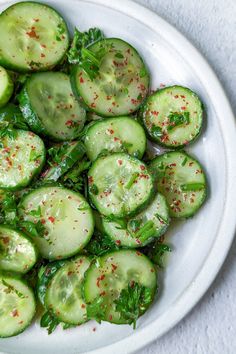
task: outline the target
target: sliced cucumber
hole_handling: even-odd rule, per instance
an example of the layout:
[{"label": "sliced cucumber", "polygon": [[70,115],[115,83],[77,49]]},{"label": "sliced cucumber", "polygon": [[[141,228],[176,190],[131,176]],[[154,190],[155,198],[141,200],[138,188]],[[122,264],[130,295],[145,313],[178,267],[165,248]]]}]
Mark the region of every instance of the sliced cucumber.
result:
[{"label": "sliced cucumber", "polygon": [[12,95],[14,88],[14,86],[12,80],[10,76],[4,68],[0,66],[0,107],[2,107],[8,102]]},{"label": "sliced cucumber", "polygon": [[144,124],[149,135],[156,142],[167,147],[176,148],[186,145],[195,139],[199,134],[202,126],[203,114],[203,106],[198,96],[194,92],[187,88],[179,86],[172,86],[159,90],[150,96],[149,96],[141,110],[141,114]]},{"label": "sliced cucumber", "polygon": [[101,214],[108,216],[112,215],[118,217],[124,217],[124,216],[136,213],[139,209],[144,208],[153,194],[153,181],[144,163],[139,160],[124,153],[115,153],[109,156],[101,157],[94,162],[88,173],[89,193],[91,200]]},{"label": "sliced cucumber", "polygon": [[9,337],[14,336],[24,331],[25,328],[29,326],[33,318],[36,309],[36,305],[34,295],[32,290],[28,287],[26,283],[19,279],[6,275],[0,274],[0,300],[1,304],[0,313],[0,337]]},{"label": "sliced cucumber", "polygon": [[45,161],[45,149],[43,141],[36,135],[30,131],[18,130],[12,130],[10,135],[5,136],[1,140],[2,147],[0,147],[0,188],[5,189],[12,189],[12,190],[27,186],[35,175],[36,175],[40,172]]},{"label": "sliced cucumber", "polygon": [[65,143],[60,146],[61,150],[63,150],[63,154],[60,158],[58,162],[53,164],[51,167],[47,168],[47,170],[43,172],[41,177],[46,181],[56,181],[64,174],[79,160],[83,157],[85,153],[85,149],[84,145],[80,142],[76,141],[73,142]]},{"label": "sliced cucumber", "polygon": [[2,270],[16,272],[21,273],[25,273],[33,267],[37,260],[37,251],[35,247],[29,239],[22,233],[18,231],[12,229],[7,226],[0,225],[0,269]]},{"label": "sliced cucumber", "polygon": [[23,115],[26,121],[34,132],[48,136],[52,139],[62,141],[75,139],[83,128],[86,117],[86,113],[85,110],[75,98],[72,92],[70,81],[68,76],[61,72],[48,72],[44,73],[38,73],[31,76],[27,81],[19,96],[20,107]]},{"label": "sliced cucumber", "polygon": [[[123,251],[112,252],[100,257],[93,263],[85,274],[84,289],[84,297],[87,304],[91,304],[99,298],[101,298],[103,307],[105,310],[102,320],[118,324],[129,323],[123,317],[120,312],[116,311],[116,306],[114,301],[118,299],[123,289],[127,288],[129,284],[136,282],[141,285],[147,287],[151,293],[149,306],[152,301],[157,288],[157,278],[154,266],[148,258],[138,251],[126,250],[121,250]],[[144,313],[147,308],[146,306],[143,310]]]},{"label": "sliced cucumber", "polygon": [[150,169],[155,177],[155,183],[157,190],[165,196],[169,207],[171,217],[189,217],[196,213],[196,212],[203,203],[206,197],[206,177],[202,167],[197,160],[186,154],[186,153],[182,151],[180,152],[169,152],[155,158],[150,165]]},{"label": "sliced cucumber", "polygon": [[9,7],[0,14],[0,64],[9,69],[25,72],[30,71],[49,70],[59,63],[64,56],[69,46],[69,36],[67,26],[62,17],[52,8],[44,4],[26,1],[17,3]]},{"label": "sliced cucumber", "polygon": [[19,214],[22,220],[41,224],[43,228],[38,236],[34,236],[34,240],[39,250],[43,257],[51,260],[65,258],[73,255],[79,252],[89,241],[92,235],[94,227],[94,221],[92,211],[89,205],[82,195],[67,189],[60,187],[47,186],[35,190],[24,197],[20,205]]},{"label": "sliced cucumber", "polygon": [[36,288],[37,296],[41,304],[45,307],[45,296],[47,288],[51,280],[57,271],[63,266],[64,266],[67,261],[65,260],[61,260],[57,261],[51,262],[44,266],[44,265],[40,267],[38,274],[38,280],[37,278]]},{"label": "sliced cucumber", "polygon": [[164,234],[169,224],[169,213],[167,204],[165,199],[162,195],[158,193],[153,200],[144,211],[132,218],[125,220],[112,221],[107,218],[103,217],[103,225],[105,233],[119,246],[124,247],[135,248],[144,246],[152,241],[154,237],[157,238]]},{"label": "sliced cucumber", "polygon": [[94,62],[99,66],[97,76],[92,79],[81,65],[74,66],[72,73],[72,85],[75,91],[82,97],[84,101],[90,109],[100,115],[109,117],[127,115],[137,110],[140,105],[143,101],[147,94],[149,86],[149,74],[142,59],[136,50],[128,43],[120,39],[114,38],[100,40],[86,49],[86,54],[88,51],[88,56],[94,58]]},{"label": "sliced cucumber", "polygon": [[111,152],[125,152],[132,156],[136,157],[141,159],[145,151],[146,147],[146,136],[144,130],[140,124],[132,118],[128,117],[120,117],[118,118],[111,118],[102,120],[97,122],[89,127],[86,133],[84,141],[86,149],[87,154],[90,160],[94,161],[101,153],[105,154]]},{"label": "sliced cucumber", "polygon": [[82,256],[78,256],[73,260],[67,261],[55,274],[51,280],[46,291],[45,300],[45,304],[47,309],[49,310],[62,322],[74,325],[78,325],[82,323],[87,321],[86,308],[85,302],[82,297],[82,285],[84,278],[84,274],[90,266],[90,261],[88,257]]}]

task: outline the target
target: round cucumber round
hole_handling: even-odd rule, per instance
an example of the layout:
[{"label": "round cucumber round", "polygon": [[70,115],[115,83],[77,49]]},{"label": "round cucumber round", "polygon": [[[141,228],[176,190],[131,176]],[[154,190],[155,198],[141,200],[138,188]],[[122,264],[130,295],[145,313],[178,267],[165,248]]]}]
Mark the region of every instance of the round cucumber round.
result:
[{"label": "round cucumber round", "polygon": [[27,186],[36,175],[40,173],[45,161],[45,149],[44,144],[40,137],[29,131],[19,130],[10,130],[8,135],[4,136],[1,140],[2,146],[0,149],[0,188],[14,190]]},{"label": "round cucumber round", "polygon": [[21,273],[25,273],[29,271],[33,267],[37,260],[37,256],[38,254],[36,249],[32,242],[21,232],[14,230],[7,226],[0,225],[0,269],[6,271]]},{"label": "round cucumber round", "polygon": [[2,107],[8,102],[12,95],[14,88],[13,82],[10,76],[4,68],[0,66],[0,107]]},{"label": "round cucumber round", "polygon": [[153,183],[152,178],[147,168],[143,162],[124,153],[114,153],[109,156],[99,157],[93,164],[88,173],[89,194],[92,202],[101,214],[108,216],[124,217],[124,216],[136,213],[140,209],[145,207],[153,194]]},{"label": "round cucumber round", "polygon": [[9,69],[22,72],[51,70],[64,56],[69,46],[69,35],[66,23],[61,16],[52,8],[44,4],[30,1],[15,3],[0,14],[0,64]]},{"label": "round cucumber round", "polygon": [[141,159],[145,151],[146,147],[146,137],[145,132],[141,125],[137,121],[132,118],[128,117],[118,117],[116,118],[110,118],[98,121],[89,127],[84,138],[84,142],[86,149],[87,154],[90,160],[94,161],[100,154],[107,154],[111,152],[125,152],[132,156],[136,157]]},{"label": "round cucumber round", "polygon": [[20,108],[25,119],[28,124],[33,131],[39,134],[42,134],[58,141],[72,140],[77,138],[84,125],[86,118],[86,111],[75,98],[72,92],[70,81],[68,76],[61,72],[48,72],[44,73],[38,73],[31,76],[27,81],[19,96]]},{"label": "round cucumber round", "polygon": [[197,138],[201,130],[203,118],[203,105],[196,93],[187,88],[179,86],[171,86],[159,90],[147,98],[140,112],[144,125],[151,139],[159,143],[160,144],[170,148],[177,148],[185,146]]},{"label": "round cucumber round", "polygon": [[140,315],[144,313],[153,300],[157,287],[157,275],[153,264],[147,257],[138,251],[130,250],[122,250],[120,251],[112,252],[108,253],[103,256],[98,258],[90,267],[85,274],[84,287],[84,297],[87,304],[92,304],[96,301],[101,300],[102,320],[118,324],[130,323],[128,319],[124,318],[121,313],[117,310],[115,301],[118,299],[122,291],[126,289],[133,284],[137,283],[141,286],[148,288],[150,292],[149,300],[147,304],[143,306]]},{"label": "round cucumber round", "polygon": [[[94,221],[92,211],[88,203],[82,195],[62,187],[56,187],[49,186],[40,188],[31,192],[23,198],[19,207],[19,214],[21,220],[35,224],[39,227],[39,234],[32,236],[42,256],[50,260],[66,258],[79,252],[89,241],[93,233],[94,225]],[[27,223],[26,228],[27,231]]]},{"label": "round cucumber round", "polygon": [[85,273],[89,267],[91,262],[88,257],[82,256],[78,256],[74,259],[66,262],[53,276],[47,288],[45,296],[45,305],[48,310],[52,311],[53,315],[57,317],[62,322],[74,325],[78,325],[87,321],[86,306],[85,302],[82,297],[82,287]]},{"label": "round cucumber round", "polygon": [[71,168],[72,168],[74,164],[84,156],[85,152],[85,149],[84,144],[78,141],[74,141],[72,142],[67,142],[62,144],[58,146],[58,150],[62,151],[58,153],[61,155],[58,158],[59,162],[55,163],[49,167],[41,174],[41,178],[45,181],[56,181]]},{"label": "round cucumber round", "polygon": [[118,246],[122,247],[126,247],[133,248],[142,247],[149,243],[155,238],[162,236],[165,232],[168,226],[170,221],[169,216],[169,212],[165,197],[158,193],[155,197],[147,207],[147,208],[137,215],[127,220],[123,219],[116,220],[112,220],[104,217],[102,220],[102,224],[105,232]]},{"label": "round cucumber round", "polygon": [[85,57],[94,58],[92,65],[97,69],[89,73],[84,69],[83,65],[75,65],[72,71],[71,79],[72,81],[72,86],[77,94],[81,97],[90,109],[99,115],[110,117],[127,115],[137,110],[148,93],[149,85],[149,74],[145,65],[138,52],[128,43],[118,38],[104,39],[93,44],[86,49]]},{"label": "round cucumber round", "polygon": [[189,217],[195,214],[203,203],[206,197],[206,177],[202,167],[197,160],[182,151],[180,152],[168,152],[155,158],[150,164],[150,169],[155,179],[155,185],[158,191],[164,195],[168,204],[171,216],[176,218],[181,217]]},{"label": "round cucumber round", "polygon": [[0,337],[4,338],[14,336],[24,331],[30,324],[34,316],[36,309],[36,305],[34,296],[33,292],[24,281],[18,278],[6,275],[0,274],[0,297],[1,301],[0,318]]}]

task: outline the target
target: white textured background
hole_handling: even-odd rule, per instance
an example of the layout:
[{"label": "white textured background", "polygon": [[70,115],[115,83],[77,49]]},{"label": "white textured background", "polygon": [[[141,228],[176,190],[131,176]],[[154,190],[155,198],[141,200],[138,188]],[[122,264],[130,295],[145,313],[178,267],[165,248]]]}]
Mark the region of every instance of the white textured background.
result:
[{"label": "white textured background", "polygon": [[[136,354],[236,354],[236,349],[236,239],[220,273],[214,283],[201,301],[186,318],[167,334],[149,346],[141,350]],[[183,33],[199,50],[206,58],[213,68],[225,89],[235,113],[236,113],[236,0],[134,0],[137,2],[153,10]]]}]

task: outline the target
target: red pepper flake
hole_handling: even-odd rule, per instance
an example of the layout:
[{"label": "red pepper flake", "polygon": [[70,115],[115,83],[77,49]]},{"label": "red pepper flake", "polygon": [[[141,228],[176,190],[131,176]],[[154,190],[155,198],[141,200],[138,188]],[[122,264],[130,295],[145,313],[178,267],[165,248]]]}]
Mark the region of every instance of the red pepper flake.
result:
[{"label": "red pepper flake", "polygon": [[84,80],[82,76],[80,78],[80,83],[84,83]]},{"label": "red pepper flake", "polygon": [[114,134],[114,130],[112,129],[108,129],[108,131],[110,134]]},{"label": "red pepper flake", "polygon": [[45,219],[41,219],[41,224],[45,224],[46,223]]},{"label": "red pepper flake", "polygon": [[181,98],[185,98],[185,96],[184,95],[180,95]]},{"label": "red pepper flake", "polygon": [[122,165],[123,161],[119,159],[118,162],[119,165]]},{"label": "red pepper flake", "polygon": [[109,320],[111,321],[113,317],[111,316],[113,315],[109,315]]},{"label": "red pepper flake", "polygon": [[31,38],[35,38],[38,39],[39,37],[36,33],[34,29],[36,27],[32,27],[31,30],[31,31],[25,33]]},{"label": "red pepper flake", "polygon": [[161,82],[159,86],[163,88],[163,87],[167,86],[166,85],[162,83]]},{"label": "red pepper flake", "polygon": [[89,106],[92,108],[96,108],[96,106],[95,102],[91,102],[93,103]]},{"label": "red pepper flake", "polygon": [[170,167],[176,166],[176,163],[173,163],[169,164],[169,168]]},{"label": "red pepper flake", "polygon": [[114,273],[114,272],[117,268],[117,266],[113,264],[111,264],[112,268],[112,273]]},{"label": "red pepper flake", "polygon": [[49,216],[51,217],[48,217],[48,220],[53,223],[55,222],[55,218],[53,216]]},{"label": "red pepper flake", "polygon": [[25,322],[22,320],[17,323],[19,324],[23,324]]},{"label": "red pepper flake", "polygon": [[53,97],[49,95],[48,98],[49,99],[51,99]]},{"label": "red pepper flake", "polygon": [[17,167],[20,172],[22,170],[22,166],[21,165],[17,165],[19,166]]},{"label": "red pepper flake", "polygon": [[140,165],[140,169],[143,170],[145,170],[145,166],[144,165]]},{"label": "red pepper flake", "polygon": [[94,183],[92,182],[94,181],[92,176],[89,176],[88,179],[88,183],[90,184]]},{"label": "red pepper flake", "polygon": [[65,125],[69,127],[73,126],[74,123],[73,120],[69,120],[67,121],[66,121]]},{"label": "red pepper flake", "polygon": [[95,326],[92,330],[94,333],[96,331],[96,327]]},{"label": "red pepper flake", "polygon": [[175,95],[174,97],[176,100],[179,96],[180,95]]},{"label": "red pepper flake", "polygon": [[13,317],[19,317],[19,314],[17,309],[15,309],[11,312]]},{"label": "red pepper flake", "polygon": [[3,239],[2,239],[4,244],[8,244],[10,240],[10,238],[8,237],[3,237]]},{"label": "red pepper flake", "polygon": [[73,274],[73,271],[70,271],[66,274],[69,276]]},{"label": "red pepper flake", "polygon": [[46,45],[45,44],[41,44],[41,47],[46,48]]},{"label": "red pepper flake", "polygon": [[142,253],[138,251],[136,251],[136,253],[138,256],[142,256]]},{"label": "red pepper flake", "polygon": [[32,19],[36,22],[40,22],[39,21],[38,17],[37,19]]},{"label": "red pepper flake", "polygon": [[7,161],[9,166],[12,166],[12,162],[9,157],[6,157],[6,161]]},{"label": "red pepper flake", "polygon": [[191,167],[192,166],[194,162],[189,162],[189,166]]},{"label": "red pepper flake", "polygon": [[41,58],[43,58],[45,57],[45,54],[41,53],[40,57],[41,55]]},{"label": "red pepper flake", "polygon": [[182,106],[181,108],[182,110],[186,110],[186,106]]},{"label": "red pepper flake", "polygon": [[116,137],[114,137],[114,141],[119,141],[120,139]]},{"label": "red pepper flake", "polygon": [[85,304],[82,304],[81,307],[82,308],[84,309],[86,306]]},{"label": "red pepper flake", "polygon": [[121,241],[120,240],[116,240],[115,242],[117,245],[121,245]]},{"label": "red pepper flake", "polygon": [[151,111],[151,114],[158,116],[159,112],[157,111]]},{"label": "red pepper flake", "polygon": [[150,270],[153,274],[154,270],[152,267]]},{"label": "red pepper flake", "polygon": [[100,296],[105,296],[106,294],[106,292],[104,291],[100,293]]}]

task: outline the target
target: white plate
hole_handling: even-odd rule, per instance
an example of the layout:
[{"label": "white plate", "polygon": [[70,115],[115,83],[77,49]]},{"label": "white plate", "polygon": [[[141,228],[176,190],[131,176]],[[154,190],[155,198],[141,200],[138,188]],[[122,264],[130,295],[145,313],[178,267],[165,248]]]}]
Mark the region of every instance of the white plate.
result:
[{"label": "white plate", "polygon": [[[82,30],[95,26],[102,28],[107,36],[116,36],[125,39],[138,49],[144,58],[152,73],[152,87],[157,88],[162,83],[169,85],[174,83],[190,87],[200,95],[204,102],[207,110],[207,121],[200,139],[187,150],[202,162],[207,172],[210,189],[208,201],[194,218],[174,225],[169,232],[169,239],[175,251],[170,255],[166,270],[160,280],[161,286],[159,297],[153,306],[138,322],[138,329],[134,332],[130,326],[118,326],[104,323],[100,326],[94,322],[90,322],[80,327],[65,331],[59,329],[50,336],[35,323],[20,336],[0,340],[0,349],[5,353],[28,354],[77,354],[87,352],[106,354],[119,353],[130,353],[160,336],[167,331],[185,316],[201,297],[214,279],[226,256],[232,241],[235,227],[236,173],[236,132],[234,119],[228,102],[218,80],[204,59],[188,41],[166,22],[150,11],[132,2],[124,0],[115,1],[105,0],[90,1],[52,0],[47,2],[60,11],[72,29],[76,25]],[[0,10],[10,5],[2,0]]]}]

